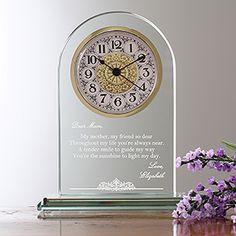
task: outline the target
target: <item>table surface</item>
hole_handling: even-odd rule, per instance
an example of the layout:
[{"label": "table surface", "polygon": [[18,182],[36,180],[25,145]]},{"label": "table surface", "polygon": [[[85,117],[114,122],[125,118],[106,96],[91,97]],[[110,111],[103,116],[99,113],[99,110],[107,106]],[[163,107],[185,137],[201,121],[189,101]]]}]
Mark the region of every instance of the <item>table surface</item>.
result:
[{"label": "table surface", "polygon": [[108,216],[102,216],[98,217],[94,216],[70,219],[57,219],[43,220],[37,218],[38,213],[34,208],[16,209],[6,209],[2,208],[0,211],[0,235],[3,236],[78,236],[108,236],[116,235],[129,236],[148,236],[153,235],[164,236],[181,235],[186,236],[190,235],[219,236],[236,235],[236,224],[232,224],[231,219],[216,219],[193,222],[189,221],[185,221],[173,220],[171,216],[171,212],[158,212],[149,214],[129,213],[115,214]]}]

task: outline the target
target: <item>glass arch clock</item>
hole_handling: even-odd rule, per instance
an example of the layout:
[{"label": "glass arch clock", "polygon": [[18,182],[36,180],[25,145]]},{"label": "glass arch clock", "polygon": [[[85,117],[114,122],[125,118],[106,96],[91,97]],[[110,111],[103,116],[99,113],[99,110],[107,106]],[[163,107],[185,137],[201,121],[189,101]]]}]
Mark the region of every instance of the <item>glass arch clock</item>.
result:
[{"label": "glass arch clock", "polygon": [[47,197],[40,203],[39,207],[45,215],[50,211],[62,212],[67,211],[86,211],[103,210],[107,211],[126,210],[146,210],[169,209],[174,207],[176,202],[175,149],[175,66],[174,55],[169,43],[164,35],[152,22],[141,16],[127,12],[116,11],[104,13],[94,16],[80,24],[70,35],[61,54],[59,62],[59,85],[58,89],[59,99],[59,148],[58,171],[58,192],[56,197]]}]

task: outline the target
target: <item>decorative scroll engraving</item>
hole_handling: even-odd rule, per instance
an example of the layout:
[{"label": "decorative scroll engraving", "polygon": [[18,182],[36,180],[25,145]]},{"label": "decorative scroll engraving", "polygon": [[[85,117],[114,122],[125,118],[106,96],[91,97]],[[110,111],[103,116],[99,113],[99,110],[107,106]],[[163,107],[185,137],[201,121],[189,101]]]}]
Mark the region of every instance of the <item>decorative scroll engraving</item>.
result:
[{"label": "decorative scroll engraving", "polygon": [[128,191],[135,190],[135,187],[133,183],[131,182],[123,182],[116,178],[117,179],[115,179],[111,182],[102,182],[98,185],[97,189],[99,190],[112,191],[118,192],[119,191]]}]

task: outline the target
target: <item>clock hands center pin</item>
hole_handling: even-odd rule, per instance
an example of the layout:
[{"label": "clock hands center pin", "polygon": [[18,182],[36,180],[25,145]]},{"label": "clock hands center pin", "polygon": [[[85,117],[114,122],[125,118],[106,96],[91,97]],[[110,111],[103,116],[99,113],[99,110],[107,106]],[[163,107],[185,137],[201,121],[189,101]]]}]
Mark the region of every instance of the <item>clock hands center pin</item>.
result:
[{"label": "clock hands center pin", "polygon": [[105,62],[103,59],[96,57],[97,59],[101,64],[106,66],[111,69],[114,76],[120,76],[122,77],[131,83],[138,88],[143,91],[145,91],[145,90],[136,84],[132,81],[127,78],[121,74],[121,70],[122,70],[132,64],[136,62],[137,61],[141,60],[145,58],[145,55],[140,56],[138,59],[137,59],[134,61],[130,63],[124,67],[120,69],[121,68],[113,68],[107,64]]}]

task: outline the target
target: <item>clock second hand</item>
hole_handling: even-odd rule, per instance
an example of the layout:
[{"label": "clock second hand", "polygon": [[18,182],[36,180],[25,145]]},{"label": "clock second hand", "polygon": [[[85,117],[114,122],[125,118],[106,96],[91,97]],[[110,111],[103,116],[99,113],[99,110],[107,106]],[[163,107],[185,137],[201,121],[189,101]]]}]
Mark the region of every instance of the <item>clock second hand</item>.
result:
[{"label": "clock second hand", "polygon": [[[131,63],[124,67],[120,69],[119,68],[120,73],[119,75],[124,78],[138,88],[143,91],[146,91],[144,90],[139,86],[127,78],[121,74],[121,69],[122,69],[137,61],[142,59],[145,58],[145,55],[142,55],[144,56],[140,57]],[[115,69],[105,63],[105,61],[97,57],[96,57],[100,63],[105,65],[113,71]]]}]

